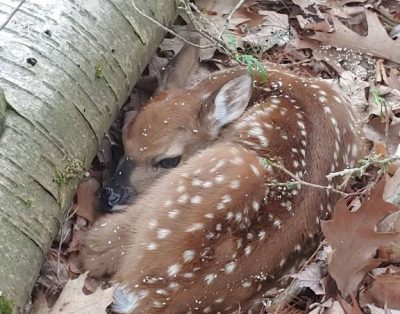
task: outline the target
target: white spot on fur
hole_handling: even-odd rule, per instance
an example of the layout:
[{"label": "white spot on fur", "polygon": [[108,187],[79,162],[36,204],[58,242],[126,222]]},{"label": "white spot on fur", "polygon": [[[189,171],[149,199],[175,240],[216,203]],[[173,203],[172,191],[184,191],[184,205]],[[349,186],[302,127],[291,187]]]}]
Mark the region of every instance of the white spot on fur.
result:
[{"label": "white spot on fur", "polygon": [[239,180],[233,180],[229,185],[231,189],[238,189],[240,187],[240,183]]},{"label": "white spot on fur", "polygon": [[245,247],[244,252],[245,250],[245,255],[248,256],[249,256],[252,250],[252,247],[249,245]]},{"label": "white spot on fur", "polygon": [[236,262],[230,262],[226,264],[225,263],[224,270],[225,272],[229,274],[233,272],[235,269],[237,265]]},{"label": "white spot on fur", "polygon": [[140,304],[140,300],[144,299],[149,294],[147,290],[141,290],[137,293],[131,292],[129,292],[121,287],[116,287],[115,291],[114,292],[114,303],[112,306],[112,310],[118,313],[130,313]]},{"label": "white spot on fur", "polygon": [[225,179],[224,176],[220,175],[217,175],[215,178],[215,182],[218,183],[223,183]]},{"label": "white spot on fur", "polygon": [[183,204],[187,203],[188,199],[189,199],[189,195],[187,194],[183,194],[179,196],[177,200],[177,201],[179,204]]},{"label": "white spot on fur", "polygon": [[185,252],[184,250],[183,256],[182,254],[185,263],[187,263],[193,260],[195,255],[195,251],[193,250],[186,250]]},{"label": "white spot on fur", "polygon": [[181,269],[182,265],[177,263],[174,264],[168,267],[167,272],[167,273],[169,277],[173,277],[177,275]]},{"label": "white spot on fur", "polygon": [[155,243],[153,242],[149,242],[151,243],[148,243],[147,248],[147,250],[152,251],[156,250],[158,247],[159,246]]},{"label": "white spot on fur", "polygon": [[202,187],[205,188],[209,188],[213,186],[213,183],[210,181],[205,181],[204,183],[203,181]]},{"label": "white spot on fur", "polygon": [[149,229],[153,229],[156,228],[158,223],[157,222],[155,219],[150,219],[149,224],[148,222]]},{"label": "white spot on fur", "polygon": [[177,217],[180,211],[176,209],[172,210],[168,212],[168,217],[171,219],[173,219]]},{"label": "white spot on fur", "polygon": [[194,204],[201,204],[202,200],[202,197],[198,195],[196,195],[191,198],[191,203]]},{"label": "white spot on fur", "polygon": [[257,167],[253,165],[250,165],[250,167],[253,173],[258,177],[260,177],[260,173]]},{"label": "white spot on fur", "polygon": [[204,278],[204,281],[209,285],[211,285],[216,279],[217,278],[217,274],[213,273],[209,273],[211,274],[207,274]]},{"label": "white spot on fur", "polygon": [[192,232],[196,231],[201,230],[204,228],[204,224],[202,223],[195,223],[189,226],[189,227],[184,230],[187,232]]},{"label": "white spot on fur", "polygon": [[164,239],[172,232],[168,229],[161,228],[157,230],[157,235],[158,239]]},{"label": "white spot on fur", "polygon": [[208,219],[213,219],[214,218],[214,214],[213,213],[209,213],[203,216]]},{"label": "white spot on fur", "polygon": [[257,212],[259,210],[260,206],[259,202],[253,201],[252,204],[252,206],[255,212],[256,211]]},{"label": "white spot on fur", "polygon": [[229,195],[224,195],[222,198],[222,202],[224,203],[228,203],[232,201],[232,197]]}]

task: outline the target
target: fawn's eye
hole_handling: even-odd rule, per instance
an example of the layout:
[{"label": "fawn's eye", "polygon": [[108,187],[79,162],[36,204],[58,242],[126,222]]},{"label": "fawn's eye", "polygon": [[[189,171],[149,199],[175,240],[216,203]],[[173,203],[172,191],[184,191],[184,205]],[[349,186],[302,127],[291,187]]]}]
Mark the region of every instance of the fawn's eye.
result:
[{"label": "fawn's eye", "polygon": [[167,169],[176,167],[180,162],[182,156],[178,156],[176,157],[168,158],[162,159],[162,160],[158,162],[157,166]]}]

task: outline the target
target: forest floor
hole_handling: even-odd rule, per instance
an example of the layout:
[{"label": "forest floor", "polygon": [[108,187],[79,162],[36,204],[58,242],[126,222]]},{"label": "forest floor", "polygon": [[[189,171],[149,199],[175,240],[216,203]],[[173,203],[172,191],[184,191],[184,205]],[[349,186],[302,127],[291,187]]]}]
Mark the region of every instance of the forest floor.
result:
[{"label": "forest floor", "polygon": [[[262,60],[277,64],[301,76],[318,77],[336,84],[345,94],[363,126],[366,140],[371,151],[370,156],[361,161],[355,171],[343,173],[342,178],[353,181],[351,194],[345,202],[338,202],[331,220],[322,223],[325,238],[316,252],[293,277],[293,281],[287,288],[265,297],[265,313],[400,313],[400,220],[397,206],[400,202],[400,66],[400,2],[396,0],[291,0],[268,1],[246,0],[236,9],[237,0],[197,0],[193,2],[208,24],[199,32],[204,32],[208,29],[223,30],[224,45],[200,50],[200,63],[190,82],[195,83],[213,71],[231,66],[233,62],[226,55],[227,51],[244,60]],[[104,313],[112,300],[112,288],[81,273],[77,263],[84,235],[99,215],[96,211],[96,191],[110,179],[122,152],[121,131],[125,115],[141,106],[155,89],[148,88],[158,79],[162,70],[184,45],[177,36],[169,34],[160,46],[117,119],[105,137],[93,163],[78,187],[71,213],[56,239],[44,263],[32,295],[32,301],[26,311],[30,313]],[[189,39],[191,29],[187,23],[188,17],[184,13],[172,27],[173,31]],[[199,44],[206,45],[211,42],[202,37]],[[391,239],[381,237],[382,233],[390,233]]]}]

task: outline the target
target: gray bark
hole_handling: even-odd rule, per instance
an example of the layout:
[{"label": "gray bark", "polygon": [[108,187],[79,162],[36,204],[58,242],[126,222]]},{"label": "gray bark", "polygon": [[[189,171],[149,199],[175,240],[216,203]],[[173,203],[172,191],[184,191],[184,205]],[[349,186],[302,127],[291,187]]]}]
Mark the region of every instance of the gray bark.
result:
[{"label": "gray bark", "polygon": [[[163,30],[137,13],[128,0],[0,0],[0,89],[4,91],[5,98],[0,91],[0,292],[20,307],[26,302],[38,274],[42,261],[66,214],[76,180],[73,167],[77,168],[73,161],[80,160],[86,168],[93,158],[100,140],[109,127],[163,36]],[[176,13],[176,0],[134,0],[139,8],[166,26],[172,22]],[[72,172],[71,180],[64,176]],[[55,180],[56,173],[64,175]]]}]

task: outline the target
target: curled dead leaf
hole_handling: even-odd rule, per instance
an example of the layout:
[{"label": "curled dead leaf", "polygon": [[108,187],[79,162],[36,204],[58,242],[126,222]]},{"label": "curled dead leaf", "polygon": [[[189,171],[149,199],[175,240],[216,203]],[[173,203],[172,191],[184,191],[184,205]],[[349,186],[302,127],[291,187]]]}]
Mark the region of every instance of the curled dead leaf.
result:
[{"label": "curled dead leaf", "polygon": [[106,313],[106,309],[113,301],[113,294],[114,288],[112,287],[104,290],[98,289],[93,294],[85,295],[82,291],[88,273],[86,273],[79,276],[77,279],[68,281],[58,299],[49,312],[50,314],[61,313],[69,313],[80,314],[95,313],[97,314]]},{"label": "curled dead leaf", "polygon": [[321,228],[328,242],[334,250],[328,266],[329,272],[336,282],[339,289],[344,297],[355,291],[367,272],[377,267],[382,261],[374,258],[378,248],[391,242],[400,240],[400,233],[384,233],[376,232],[376,225],[389,214],[398,210],[398,207],[383,200],[383,192],[386,180],[384,177],[375,187],[368,198],[356,212],[350,212],[346,205],[346,201],[342,199],[338,201],[332,219],[328,221],[321,221]]}]

